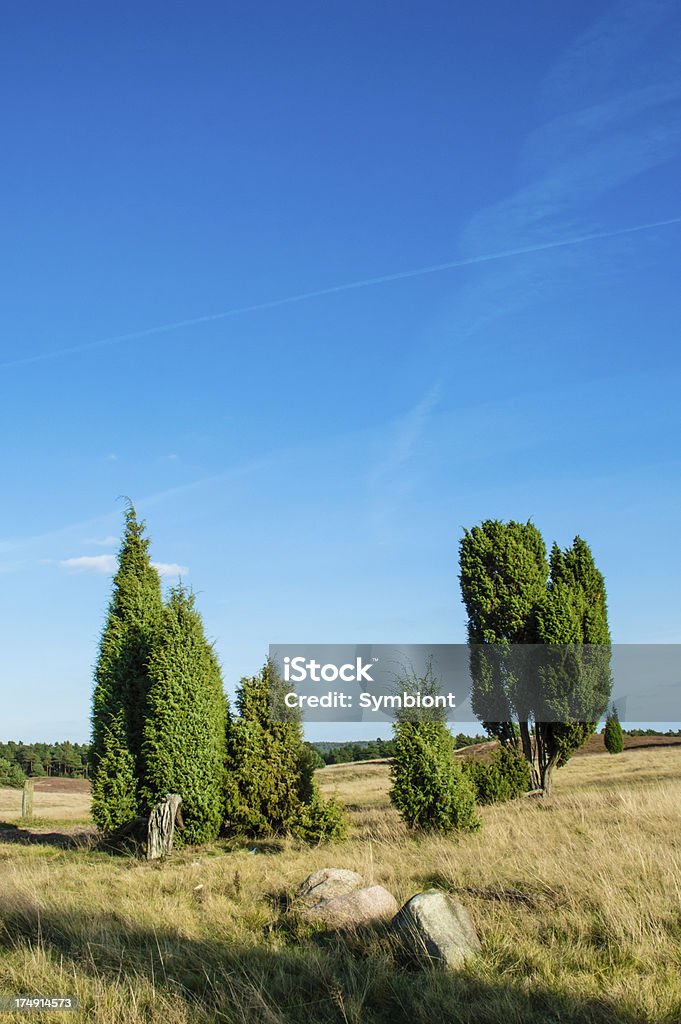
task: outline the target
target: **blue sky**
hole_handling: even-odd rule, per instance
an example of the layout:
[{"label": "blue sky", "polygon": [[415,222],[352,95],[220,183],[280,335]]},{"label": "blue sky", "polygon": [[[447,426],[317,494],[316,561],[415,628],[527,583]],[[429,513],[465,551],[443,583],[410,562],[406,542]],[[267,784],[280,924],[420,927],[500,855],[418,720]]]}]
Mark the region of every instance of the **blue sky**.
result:
[{"label": "blue sky", "polygon": [[3,622],[1,739],[87,738],[92,667],[110,590],[110,562],[122,521],[121,495],[129,495],[148,524],[155,559],[191,583],[223,664],[227,688],[262,664],[269,643],[447,643],[466,638],[457,580],[460,529],[487,517],[534,519],[549,543],[585,536],[607,578],[613,637],[620,642],[681,642],[679,523],[681,155],[681,12],[674,1],[453,5],[449,3],[117,4],[115,9],[65,1],[19,4],[4,11],[0,79],[3,96],[0,402],[5,500],[0,508],[0,616]]}]

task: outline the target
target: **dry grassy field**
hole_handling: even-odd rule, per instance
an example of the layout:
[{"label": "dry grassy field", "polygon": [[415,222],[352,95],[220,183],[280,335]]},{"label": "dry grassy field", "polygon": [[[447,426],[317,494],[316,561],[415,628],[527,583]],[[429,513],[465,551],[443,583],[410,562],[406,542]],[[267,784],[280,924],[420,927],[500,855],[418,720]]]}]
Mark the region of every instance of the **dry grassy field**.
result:
[{"label": "dry grassy field", "polygon": [[[88,822],[90,817],[90,804],[89,785],[79,780],[46,779],[38,781],[34,790],[33,809],[34,817],[39,820],[66,822]],[[22,791],[18,789],[0,788],[0,822],[14,822],[21,817]],[[60,785],[48,785],[48,783],[60,783]]]},{"label": "dry grassy field", "polygon": [[[388,804],[388,767],[381,763],[332,767],[319,772],[322,788],[347,804],[352,822],[352,836],[342,845],[309,849],[290,842],[219,843],[200,850],[183,849],[162,865],[57,844],[86,815],[87,794],[43,793],[37,834],[5,828],[0,837],[0,992],[79,996],[82,1019],[103,1022],[318,1024],[385,1024],[389,1022],[497,1024],[678,1024],[681,1019],[681,747],[666,747],[576,758],[557,774],[554,797],[546,801],[531,799],[483,809],[483,831],[466,839],[410,837]],[[399,902],[432,885],[447,890],[469,908],[482,942],[482,954],[459,972],[409,967],[387,929],[365,930],[349,936],[309,932],[283,910],[287,898],[306,875],[322,866],[349,867],[393,891]],[[0,791],[0,819],[10,824],[18,815],[17,792]],[[52,1012],[44,1019],[72,1021],[75,1016]]]}]

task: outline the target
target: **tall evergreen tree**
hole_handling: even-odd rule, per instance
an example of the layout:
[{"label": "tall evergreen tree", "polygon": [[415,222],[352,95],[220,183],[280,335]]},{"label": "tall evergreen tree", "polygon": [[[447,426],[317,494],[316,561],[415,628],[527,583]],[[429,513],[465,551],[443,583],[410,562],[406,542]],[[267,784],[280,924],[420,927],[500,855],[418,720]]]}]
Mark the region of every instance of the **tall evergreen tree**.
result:
[{"label": "tall evergreen tree", "polygon": [[229,718],[227,730],[227,763],[225,801],[226,824],[229,831],[254,836],[291,834],[311,842],[340,838],[346,829],[341,808],[333,802],[323,800],[316,785],[314,752],[305,744],[299,713],[284,706],[282,699],[285,687],[272,662],[268,659],[258,676],[242,679],[235,698],[238,715]]},{"label": "tall evergreen tree", "polygon": [[[554,544],[548,564],[542,536],[533,524],[504,523],[489,520],[465,533],[461,543],[461,589],[468,616],[468,638],[471,645],[472,707],[490,733],[508,747],[520,746],[533,771],[535,784],[550,793],[553,769],[565,763],[593,730],[610,692],[610,643],[604,580],[585,541],[578,537],[564,552]],[[524,652],[523,645],[536,645]]]},{"label": "tall evergreen tree", "polygon": [[541,787],[545,793],[550,793],[554,767],[561,767],[595,730],[599,719],[608,702],[612,684],[610,668],[610,636],[604,578],[596,566],[589,545],[578,535],[570,547],[562,551],[554,543],[550,560],[550,575],[544,599],[538,603],[533,616],[536,643],[549,647],[537,651],[540,662],[537,674],[542,706],[532,708],[535,717],[534,742],[535,765]]},{"label": "tall evergreen tree", "polygon": [[197,844],[217,838],[222,819],[226,705],[219,665],[213,649],[205,637],[202,620],[195,606],[194,596],[181,585],[172,590],[153,638],[148,667],[150,686],[147,697],[147,711],[142,748],[143,776],[140,790],[146,810],[171,791],[181,795],[184,828],[179,837],[183,842]]},{"label": "tall evergreen tree", "polygon": [[[101,637],[92,706],[92,751],[93,817],[100,828],[110,830],[112,822],[122,823],[122,816],[130,811],[135,814],[139,807],[136,779],[140,777],[142,769],[141,747],[149,686],[148,663],[152,637],[160,619],[162,608],[160,577],[150,561],[148,540],[144,535],[144,524],[138,522],[133,504],[129,504],[125,514],[125,525],[107,618]],[[122,762],[132,765],[132,771],[115,780],[112,774]]]},{"label": "tall evergreen tree", "polygon": [[126,740],[125,721],[123,709],[112,716],[103,731],[101,752],[98,761],[98,768],[92,783],[92,799],[93,815],[99,828],[106,833],[113,832],[136,816],[138,809],[137,781],[135,775],[135,763]]},{"label": "tall evergreen tree", "polygon": [[[539,530],[530,522],[485,520],[482,524],[464,532],[460,545],[460,584],[468,616],[467,635],[471,646],[472,708],[490,734],[509,747],[516,747],[520,725],[514,720],[512,685],[503,654],[506,647],[533,642],[532,615],[536,605],[545,595],[548,570],[545,544]],[[494,645],[488,653],[485,645]]]}]

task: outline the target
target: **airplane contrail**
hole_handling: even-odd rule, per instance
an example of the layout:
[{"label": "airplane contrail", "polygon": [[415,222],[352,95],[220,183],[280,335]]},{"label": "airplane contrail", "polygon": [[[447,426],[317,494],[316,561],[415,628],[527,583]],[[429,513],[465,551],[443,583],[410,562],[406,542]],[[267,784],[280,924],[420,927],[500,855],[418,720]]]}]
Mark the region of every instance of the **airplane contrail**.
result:
[{"label": "airplane contrail", "polygon": [[31,355],[0,363],[0,369],[22,366],[153,336],[249,313],[267,310],[330,295],[392,282],[420,277],[449,270],[562,248],[599,240],[605,240],[617,237],[681,223],[681,215],[673,218],[626,227],[614,230],[592,233],[559,240],[448,261],[412,269],[362,279],[244,306],[234,307],[229,310],[173,322],[55,350]]}]

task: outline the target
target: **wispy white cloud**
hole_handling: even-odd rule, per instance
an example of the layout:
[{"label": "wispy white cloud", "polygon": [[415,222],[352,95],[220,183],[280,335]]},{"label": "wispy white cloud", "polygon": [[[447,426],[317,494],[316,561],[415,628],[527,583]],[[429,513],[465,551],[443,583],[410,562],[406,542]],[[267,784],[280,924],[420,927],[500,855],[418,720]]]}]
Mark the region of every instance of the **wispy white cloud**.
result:
[{"label": "wispy white cloud", "polygon": [[18,561],[11,562],[0,562],[0,574],[12,573],[17,571],[23,567],[23,563]]},{"label": "wispy white cloud", "polygon": [[374,470],[373,476],[378,480],[384,481],[386,477],[395,473],[410,459],[430,417],[439,400],[442,386],[436,382],[417,403],[393,423],[390,430],[390,436],[385,449]]},{"label": "wispy white cloud", "polygon": [[[543,90],[545,103],[553,108],[569,99],[581,101],[584,95],[595,95],[618,80],[624,62],[629,80],[641,71],[641,63],[639,57],[641,49],[646,47],[655,33],[660,31],[668,20],[678,14],[678,3],[674,0],[620,0],[613,4],[567,47],[555,62],[546,77]],[[670,32],[668,42],[672,50],[677,45],[675,32]]]},{"label": "wispy white cloud", "polygon": [[105,547],[115,547],[118,543],[118,539],[114,534],[101,538],[89,538],[83,542],[89,546]]},{"label": "wispy white cloud", "polygon": [[187,566],[182,566],[176,563],[151,562],[161,576],[165,578],[174,578],[183,577],[189,574],[189,570]]},{"label": "wispy white cloud", "polygon": [[[63,568],[81,573],[114,574],[117,568],[117,557],[113,554],[103,554],[94,556],[86,555],[60,560],[58,564]],[[152,564],[162,578],[174,578],[183,577],[189,574],[189,568],[175,563],[157,562],[153,561]]]},{"label": "wispy white cloud", "polygon": [[[632,252],[635,232],[609,231],[603,220],[604,197],[617,194],[616,204],[623,210],[629,209],[623,190],[637,178],[678,154],[681,139],[681,74],[674,48],[660,41],[666,21],[679,7],[671,0],[619,0],[558,58],[537,88],[537,122],[524,140],[519,138],[516,166],[509,166],[508,180],[518,183],[503,197],[472,212],[459,237],[461,257],[483,263],[484,255],[493,251],[513,252],[518,258],[485,262],[484,273],[475,274],[454,293],[446,320],[451,336],[465,357],[471,350],[469,338],[483,334],[490,326],[563,292],[588,274],[588,280],[617,272],[625,255]],[[476,341],[476,359],[499,340],[490,333],[490,341]],[[644,230],[652,240],[663,223],[648,223]],[[574,245],[554,244],[567,236],[584,240]],[[673,209],[666,225],[679,224],[678,209]]]},{"label": "wispy white cloud", "polygon": [[388,522],[414,492],[419,472],[413,468],[414,457],[427,430],[428,423],[441,396],[441,384],[437,381],[413,407],[391,424],[376,446],[377,459],[368,477],[370,516],[375,530],[384,538],[387,532]]},{"label": "wispy white cloud", "polygon": [[[618,0],[559,56],[537,87],[538,123],[519,144],[517,166],[508,167],[508,181],[517,180],[518,186],[499,201],[474,211],[459,236],[459,258],[349,281],[46,352],[18,356],[0,364],[0,369],[28,365],[90,350],[148,339],[170,332],[348,292],[478,265],[489,268],[483,277],[457,290],[456,336],[461,345],[482,326],[548,294],[554,284],[563,284],[571,271],[602,264],[603,245],[591,245],[679,224],[678,208],[669,211],[670,216],[646,223],[631,223],[626,200],[616,229],[602,223],[598,204],[603,196],[676,155],[681,137],[681,85],[673,20],[678,11],[678,0]],[[542,124],[542,111],[551,111]]]},{"label": "wispy white cloud", "polygon": [[115,572],[116,568],[116,557],[112,554],[104,554],[93,556],[81,556],[60,560],[59,565],[64,568],[73,570],[79,572],[86,572],[102,574],[111,574]]}]

